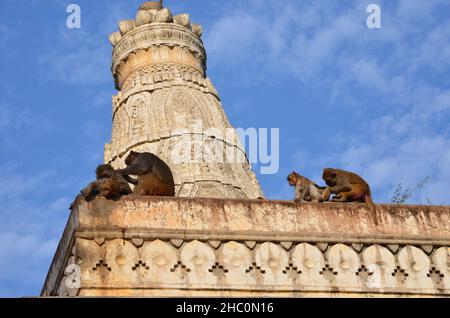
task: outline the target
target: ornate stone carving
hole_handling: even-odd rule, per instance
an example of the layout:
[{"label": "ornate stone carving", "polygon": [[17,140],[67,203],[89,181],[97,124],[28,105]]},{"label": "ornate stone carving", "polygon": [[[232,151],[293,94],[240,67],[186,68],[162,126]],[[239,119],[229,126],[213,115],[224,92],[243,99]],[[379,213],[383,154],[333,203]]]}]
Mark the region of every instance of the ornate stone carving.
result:
[{"label": "ornate stone carving", "polygon": [[[221,247],[215,250],[205,242],[195,240],[177,247],[160,240],[144,241],[143,245],[137,246],[130,241],[121,239],[108,240],[101,246],[90,240],[78,238],[76,241],[77,263],[73,257],[68,262],[81,267],[81,288],[101,288],[103,281],[108,280],[108,285],[117,288],[142,288],[165,287],[207,289],[211,286],[219,290],[257,290],[264,287],[271,290],[318,291],[332,288],[347,292],[357,292],[369,288],[373,294],[390,292],[412,293],[418,290],[429,293],[441,292],[445,290],[450,294],[447,283],[449,276],[448,269],[432,265],[430,258],[417,247],[408,245],[400,249],[397,262],[389,249],[379,245],[371,245],[359,254],[345,244],[333,244],[325,254],[315,246],[308,243],[295,243],[287,252],[279,243],[267,242],[259,242],[253,251],[241,243],[233,241],[223,243]],[[435,264],[446,264],[449,247],[441,247],[431,258]],[[63,296],[69,294],[65,287],[67,277],[63,277],[60,283],[59,293]]]},{"label": "ornate stone carving", "polygon": [[[276,201],[175,198],[126,197],[116,202],[100,199],[90,202],[79,202],[75,205],[47,278],[42,295],[66,295],[70,292],[80,296],[113,295],[161,296],[178,295],[199,296],[242,295],[278,296],[450,296],[450,242],[448,208],[415,206],[377,205],[376,218],[366,219],[364,212],[369,211],[364,205],[350,204],[299,204]],[[66,288],[74,277],[68,265],[78,266],[80,286],[70,291]],[[394,253],[387,246],[398,245]],[[391,222],[375,222],[383,217]],[[410,220],[411,226],[404,227],[405,220]]]},{"label": "ornate stone carving", "polygon": [[[255,175],[251,170],[243,148],[236,133],[230,125],[219,100],[219,95],[211,82],[206,76],[206,53],[200,38],[202,31],[200,25],[191,25],[189,15],[184,14],[172,17],[170,11],[159,7],[150,9],[144,5],[137,14],[136,20],[126,20],[119,23],[120,32],[112,34],[110,39],[114,46],[112,70],[119,93],[113,99],[113,122],[111,142],[105,149],[105,162],[112,164],[116,168],[123,168],[124,160],[129,151],[151,151],[167,162],[173,171],[176,184],[177,196],[237,198],[255,198],[264,197]],[[226,156],[230,154],[234,155],[231,159]]]}]

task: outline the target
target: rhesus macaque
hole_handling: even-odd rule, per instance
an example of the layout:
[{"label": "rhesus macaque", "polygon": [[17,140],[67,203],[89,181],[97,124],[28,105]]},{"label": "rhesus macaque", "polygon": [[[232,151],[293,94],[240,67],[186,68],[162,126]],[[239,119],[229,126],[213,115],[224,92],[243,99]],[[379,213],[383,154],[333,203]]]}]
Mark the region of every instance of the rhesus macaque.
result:
[{"label": "rhesus macaque", "polygon": [[99,165],[96,170],[96,181],[91,183],[88,187],[81,191],[82,196],[88,201],[94,200],[96,196],[101,196],[107,199],[117,199],[121,196],[130,194],[132,191],[127,181],[119,174],[113,169],[111,165]]},{"label": "rhesus macaque", "polygon": [[[165,162],[152,153],[139,153],[131,151],[125,160],[127,168],[116,171],[120,174],[129,182],[136,185],[132,194],[146,196],[175,196],[175,188],[173,176],[170,168]],[[137,180],[131,178],[130,175],[138,176]]]},{"label": "rhesus macaque", "polygon": [[328,186],[324,193],[323,198],[327,202],[329,199],[331,194],[336,194],[332,200],[334,202],[361,202],[365,203],[369,206],[370,210],[374,212],[376,208],[372,200],[370,188],[367,182],[355,173],[337,169],[328,168],[323,170],[323,178],[327,185]]},{"label": "rhesus macaque", "polygon": [[290,186],[295,186],[295,202],[322,202],[324,201],[323,197],[323,193],[326,187],[321,187],[316,184],[310,180],[303,176],[302,176],[294,171],[294,172],[289,175],[287,179]]}]

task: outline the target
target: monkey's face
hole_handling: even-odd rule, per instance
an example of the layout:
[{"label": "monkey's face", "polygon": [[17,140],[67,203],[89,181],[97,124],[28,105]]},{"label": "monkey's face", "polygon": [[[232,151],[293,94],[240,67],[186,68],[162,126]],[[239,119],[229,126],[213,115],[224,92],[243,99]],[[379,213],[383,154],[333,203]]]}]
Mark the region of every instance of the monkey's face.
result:
[{"label": "monkey's face", "polygon": [[336,186],[337,182],[337,174],[335,170],[333,169],[324,169],[323,176],[323,180],[326,182],[327,186],[332,187]]},{"label": "monkey's face", "polygon": [[96,176],[97,180],[103,179],[112,178],[114,173],[114,170],[111,165],[107,164],[105,165],[100,165],[96,170]]},{"label": "monkey's face", "polygon": [[128,166],[132,164],[135,160],[138,157],[139,153],[132,151],[130,153],[125,160],[126,165]]},{"label": "monkey's face", "polygon": [[287,178],[287,180],[290,186],[295,186],[297,183],[299,175],[295,172],[291,173]]}]

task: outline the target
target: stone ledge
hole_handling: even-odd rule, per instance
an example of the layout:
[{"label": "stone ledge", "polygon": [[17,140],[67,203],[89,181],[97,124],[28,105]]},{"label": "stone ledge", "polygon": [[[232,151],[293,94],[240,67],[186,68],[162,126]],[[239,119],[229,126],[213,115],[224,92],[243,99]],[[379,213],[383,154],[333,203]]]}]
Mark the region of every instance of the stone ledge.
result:
[{"label": "stone ledge", "polygon": [[[450,207],[378,205],[374,215],[362,204],[300,204],[284,201],[132,197],[126,197],[116,202],[99,199],[90,203],[80,202],[74,208],[52,264],[42,292],[42,296],[74,294],[83,296],[96,295],[110,296],[133,295],[145,296],[198,295],[235,295],[285,296],[334,295],[438,296],[450,295]],[[81,266],[81,288],[74,291],[67,290],[62,286],[65,279],[64,270],[68,263]],[[381,280],[376,288],[369,284],[367,278],[375,273]],[[240,264],[234,264],[229,255],[240,258]],[[161,263],[153,258],[156,253],[165,261]],[[200,254],[202,261],[197,263]]]},{"label": "stone ledge", "polygon": [[243,238],[250,237],[266,240],[268,236],[274,238],[278,236],[316,239],[363,240],[385,240],[398,243],[413,241],[422,244],[430,243],[446,245],[450,244],[450,207],[390,205],[377,205],[377,210],[374,216],[364,204],[339,204],[335,203],[315,204],[311,203],[299,204],[287,201],[243,200],[217,199],[163,198],[135,197],[137,198],[124,198],[119,201],[98,200],[78,205],[76,212],[79,231],[115,231],[132,230],[189,235],[204,235],[207,240],[215,237],[232,235]]}]

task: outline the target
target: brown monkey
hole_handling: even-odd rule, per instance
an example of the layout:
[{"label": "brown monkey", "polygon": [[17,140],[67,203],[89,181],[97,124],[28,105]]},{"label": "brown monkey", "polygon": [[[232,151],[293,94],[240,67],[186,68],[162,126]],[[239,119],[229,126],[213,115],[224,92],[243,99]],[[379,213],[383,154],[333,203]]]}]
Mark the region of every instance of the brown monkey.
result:
[{"label": "brown monkey", "polygon": [[99,165],[96,170],[96,181],[88,185],[88,187],[81,191],[82,196],[88,201],[92,200],[97,196],[101,196],[107,199],[116,199],[123,195],[127,195],[132,192],[130,187],[127,181],[119,174],[113,169],[111,165]]},{"label": "brown monkey", "polygon": [[307,178],[299,174],[294,171],[289,175],[287,179],[290,186],[295,186],[295,202],[304,202],[306,201],[311,202],[323,202],[323,193],[326,187],[321,187],[316,184]]},{"label": "brown monkey", "polygon": [[335,194],[335,197],[331,200],[334,202],[364,202],[369,206],[370,210],[374,212],[376,208],[372,200],[370,188],[367,182],[355,173],[337,169],[328,168],[323,170],[323,178],[328,187],[325,191],[323,197],[323,199],[327,202],[331,194]]},{"label": "brown monkey", "polygon": [[[172,173],[169,167],[165,162],[155,155],[151,153],[139,153],[131,151],[125,160],[127,167],[124,169],[116,171],[120,174],[129,182],[136,185],[133,193],[137,195],[152,196],[175,196],[175,187]],[[129,175],[139,176],[137,180],[131,178]]]}]

